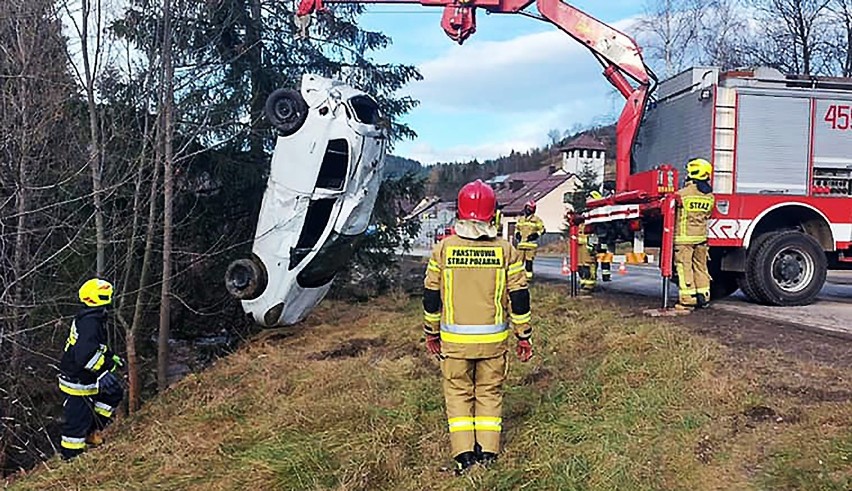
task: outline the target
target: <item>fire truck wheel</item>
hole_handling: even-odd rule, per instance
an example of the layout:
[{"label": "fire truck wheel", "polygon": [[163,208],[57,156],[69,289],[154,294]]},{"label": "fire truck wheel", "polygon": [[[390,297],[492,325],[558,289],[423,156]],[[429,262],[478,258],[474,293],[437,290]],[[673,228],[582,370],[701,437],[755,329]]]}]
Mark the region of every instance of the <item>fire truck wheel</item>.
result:
[{"label": "fire truck wheel", "polygon": [[268,120],[278,132],[280,136],[288,136],[293,134],[301,128],[307,119],[308,111],[308,107],[306,102],[298,91],[286,89],[279,89],[272,92],[267,99],[265,106],[265,113]]},{"label": "fire truck wheel", "polygon": [[225,275],[225,283],[227,291],[234,297],[241,300],[249,300],[257,298],[262,293],[266,286],[266,274],[263,268],[259,266],[258,261],[251,259],[239,259],[231,263],[228,268]]},{"label": "fire truck wheel", "polygon": [[754,285],[759,296],[772,305],[785,306],[806,305],[812,303],[824,285],[827,271],[827,260],[820,244],[812,237],[797,231],[787,231],[774,234],[761,244],[754,257],[754,270],[748,272],[755,280]]},{"label": "fire truck wheel", "polygon": [[757,254],[761,247],[771,236],[770,234],[764,234],[753,239],[751,245],[748,250],[746,266],[746,272],[738,275],[737,280],[738,285],[744,294],[752,303],[765,304],[769,303],[768,299],[763,297],[756,287],[758,279],[755,275],[759,269],[755,262]]}]

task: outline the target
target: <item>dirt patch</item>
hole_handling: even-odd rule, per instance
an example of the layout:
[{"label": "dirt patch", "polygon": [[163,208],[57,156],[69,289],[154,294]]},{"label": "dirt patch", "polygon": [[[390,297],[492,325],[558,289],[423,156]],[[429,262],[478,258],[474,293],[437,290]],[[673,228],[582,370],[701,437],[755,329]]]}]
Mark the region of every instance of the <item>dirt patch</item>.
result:
[{"label": "dirt patch", "polygon": [[385,340],[378,338],[355,338],[344,342],[333,349],[320,352],[309,355],[307,359],[316,360],[325,360],[345,358],[351,358],[359,356],[371,348],[384,346],[386,344]]},{"label": "dirt patch", "polygon": [[548,369],[537,365],[533,370],[520,379],[520,385],[533,385],[539,389],[545,389],[549,387],[553,377],[553,373]]},{"label": "dirt patch", "polygon": [[713,443],[709,436],[706,435],[696,443],[694,451],[695,456],[698,461],[704,464],[708,464],[712,461],[715,451]]},{"label": "dirt patch", "polygon": [[839,389],[840,390],[833,390],[807,386],[792,386],[785,384],[773,384],[769,383],[766,387],[770,393],[782,395],[791,396],[806,402],[848,402],[852,401],[852,391]]},{"label": "dirt patch", "polygon": [[[741,315],[711,308],[674,318],[670,321],[685,326],[693,332],[715,339],[739,354],[751,353],[756,349],[772,350],[802,361],[840,368],[852,368],[852,340],[812,331],[802,329],[792,324]],[[636,311],[660,307],[658,299],[607,292],[601,292],[600,297],[610,299],[627,311]]]},{"label": "dirt patch", "polygon": [[753,406],[743,411],[743,415],[747,417],[750,422],[757,423],[775,420],[778,416],[774,409],[766,406],[758,405],[757,406]]}]

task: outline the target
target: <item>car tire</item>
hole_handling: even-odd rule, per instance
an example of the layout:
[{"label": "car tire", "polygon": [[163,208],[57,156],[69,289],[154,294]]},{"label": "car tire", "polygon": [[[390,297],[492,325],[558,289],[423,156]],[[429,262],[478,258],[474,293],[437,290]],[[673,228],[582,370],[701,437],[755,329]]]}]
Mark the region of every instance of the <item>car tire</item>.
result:
[{"label": "car tire", "polygon": [[280,136],[288,136],[297,132],[304,124],[307,118],[308,112],[308,107],[306,102],[298,91],[287,89],[277,89],[267,99],[265,106],[265,113],[268,121],[276,129]]},{"label": "car tire", "polygon": [[799,231],[787,231],[774,234],[761,244],[755,255],[751,270],[746,273],[752,278],[757,294],[769,304],[779,306],[789,306],[806,305],[812,303],[824,285],[827,272],[827,259],[821,246],[814,238]]},{"label": "car tire", "polygon": [[259,297],[266,287],[266,273],[256,260],[250,259],[239,259],[231,263],[228,268],[225,275],[225,282],[226,288],[231,295],[236,298],[242,300],[251,300]]}]

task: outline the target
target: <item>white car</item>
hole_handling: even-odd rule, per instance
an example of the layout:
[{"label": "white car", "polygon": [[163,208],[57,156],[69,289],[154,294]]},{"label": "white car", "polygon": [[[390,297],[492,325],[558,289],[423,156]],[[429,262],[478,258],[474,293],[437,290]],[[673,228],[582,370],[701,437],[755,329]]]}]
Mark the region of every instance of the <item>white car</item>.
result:
[{"label": "white car", "polygon": [[388,137],[384,120],[374,99],[362,92],[338,81],[313,75],[304,75],[300,93],[292,90],[280,89],[271,94],[266,103],[266,116],[278,132],[270,173],[260,212],[253,245],[253,258],[234,261],[229,267],[225,278],[227,290],[241,301],[243,309],[264,327],[289,325],[302,321],[326,295],[336,274],[348,263],[360,238],[367,229],[381,182]]}]

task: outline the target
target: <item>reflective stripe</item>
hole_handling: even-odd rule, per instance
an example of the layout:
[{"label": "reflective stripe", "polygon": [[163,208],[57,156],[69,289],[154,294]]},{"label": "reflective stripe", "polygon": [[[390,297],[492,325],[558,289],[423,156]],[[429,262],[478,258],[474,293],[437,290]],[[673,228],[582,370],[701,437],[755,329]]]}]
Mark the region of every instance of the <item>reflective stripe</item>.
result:
[{"label": "reflective stripe", "polygon": [[440,268],[438,262],[433,259],[430,259],[428,263],[427,269],[436,272],[440,272]]},{"label": "reflective stripe", "polygon": [[427,322],[439,322],[441,319],[441,314],[440,312],[436,313],[431,313],[424,311],[424,320]]},{"label": "reflective stripe", "polygon": [[496,343],[504,341],[508,338],[509,333],[507,329],[502,332],[493,334],[459,334],[443,331],[441,333],[441,340],[452,343],[463,344],[479,344]]},{"label": "reflective stripe", "polygon": [[475,428],[474,419],[473,417],[457,417],[453,418],[448,418],[448,424],[449,430],[451,433],[463,431],[474,431]]},{"label": "reflective stripe", "polygon": [[452,324],[454,320],[453,295],[453,269],[445,269],[444,272],[444,312],[448,323]]},{"label": "reflective stripe", "polygon": [[502,418],[498,417],[474,417],[474,423],[476,431],[493,431],[500,432],[502,429]]},{"label": "reflective stripe", "polygon": [[101,402],[95,402],[95,407],[94,409],[96,413],[106,417],[112,417],[114,411],[114,407],[113,407]]},{"label": "reflective stripe", "polygon": [[85,368],[92,371],[98,371],[103,364],[105,360],[104,354],[100,351],[97,351],[90,360],[86,363]]},{"label": "reflective stripe", "polygon": [[59,387],[62,392],[74,396],[86,396],[98,394],[98,388],[97,383],[85,385],[86,384],[78,384],[59,378]]},{"label": "reflective stripe", "polygon": [[512,323],[516,325],[529,323],[531,320],[531,312],[528,312],[524,314],[511,314],[511,319]]},{"label": "reflective stripe", "polygon": [[504,323],[504,311],[502,303],[503,293],[506,287],[505,285],[506,279],[506,271],[502,269],[496,270],[495,293],[494,299],[495,311],[494,321],[496,326]]},{"label": "reflective stripe", "polygon": [[74,450],[82,449],[86,448],[85,438],[76,438],[72,437],[62,436],[61,439],[61,447]]},{"label": "reflective stripe", "polygon": [[510,276],[524,271],[525,269],[523,261],[519,261],[515,263],[514,263],[509,266],[507,274]]},{"label": "reflective stripe", "polygon": [[521,242],[518,244],[518,248],[527,248],[534,249],[538,247],[537,243],[529,242]]},{"label": "reflective stripe", "polygon": [[499,333],[507,329],[506,323],[499,323],[501,324],[485,325],[466,325],[444,324],[441,325],[441,330],[445,332],[465,335],[468,334],[488,334]]}]

